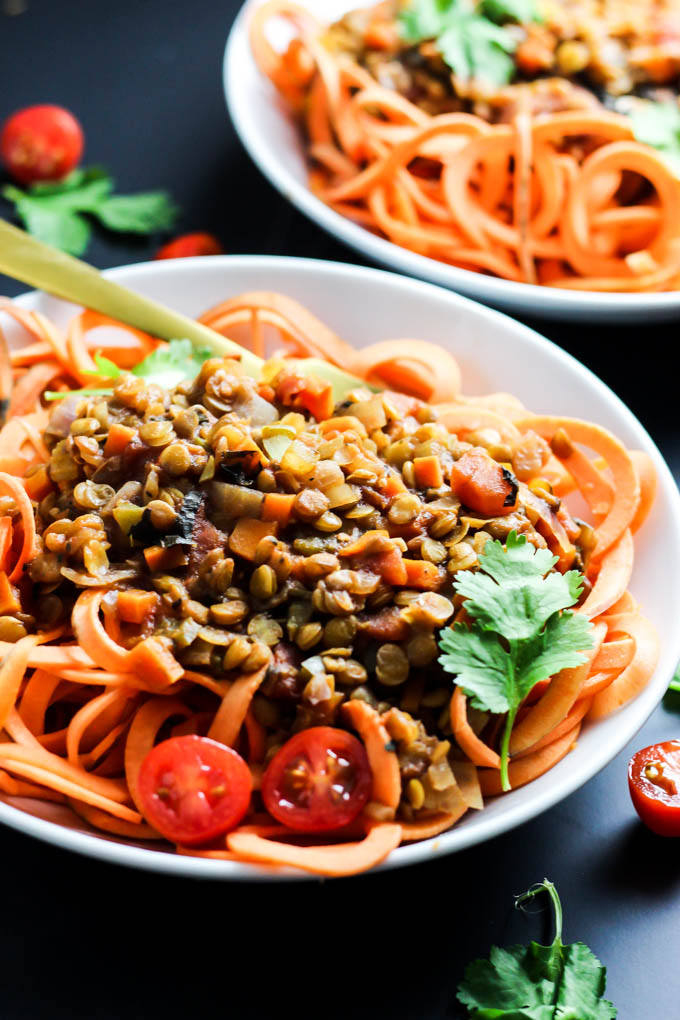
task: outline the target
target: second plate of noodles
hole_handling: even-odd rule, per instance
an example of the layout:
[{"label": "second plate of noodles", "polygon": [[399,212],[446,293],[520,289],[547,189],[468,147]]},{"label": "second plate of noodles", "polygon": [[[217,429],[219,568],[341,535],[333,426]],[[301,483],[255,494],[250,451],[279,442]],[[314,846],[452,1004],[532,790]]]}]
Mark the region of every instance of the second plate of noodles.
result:
[{"label": "second plate of noodles", "polygon": [[[506,390],[474,397],[453,354],[428,340],[384,339],[356,348],[281,287],[281,291],[250,289],[212,305],[201,320],[268,358],[258,380],[244,374],[237,361],[197,356],[199,374],[160,381],[175,348],[86,312],[55,322],[22,304],[3,302],[1,314],[16,325],[9,417],[0,435],[2,567],[0,699],[7,741],[0,745],[0,784],[6,796],[69,808],[89,826],[119,840],[170,849],[154,827],[140,775],[153,746],[197,736],[234,749],[246,764],[252,789],[240,821],[217,840],[187,839],[175,848],[182,860],[277,873],[283,866],[322,876],[352,874],[408,851],[503,803],[550,781],[550,770],[568,772],[584,725],[586,736],[656,697],[648,687],[658,661],[658,630],[628,587],[657,486],[658,461],[646,450],[631,449],[607,428],[564,413],[534,414]],[[479,708],[479,698],[439,664],[444,635],[454,623],[471,627],[474,610],[462,595],[464,579],[489,569],[493,549],[539,557],[550,588],[578,575],[580,588],[563,604],[592,624],[583,657],[528,687],[502,741],[506,711]],[[271,778],[273,766],[292,741],[329,732],[353,737],[364,751],[332,752],[321,772],[315,750],[303,748]],[[297,373],[295,357],[323,357],[363,380],[337,404],[329,382]],[[329,798],[322,826],[304,822],[312,791]],[[296,824],[271,799],[282,769]],[[342,791],[341,827],[333,827],[331,789]],[[188,809],[182,783],[170,797],[180,815]]]}]

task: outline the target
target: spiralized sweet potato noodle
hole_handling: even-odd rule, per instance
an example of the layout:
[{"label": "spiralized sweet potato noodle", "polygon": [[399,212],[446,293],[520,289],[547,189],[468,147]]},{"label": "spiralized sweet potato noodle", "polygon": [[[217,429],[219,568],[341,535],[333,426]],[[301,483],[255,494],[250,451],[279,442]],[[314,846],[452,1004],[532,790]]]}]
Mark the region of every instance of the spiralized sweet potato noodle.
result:
[{"label": "spiralized sweet potato noodle", "polygon": [[[587,594],[578,609],[594,622],[595,643],[583,666],[561,673],[539,685],[520,712],[511,740],[510,782],[514,787],[533,780],[561,759],[574,744],[583,720],[599,718],[637,695],[654,671],[659,639],[627,590],[634,559],[633,532],[642,526],[653,500],[656,474],[647,454],[628,450],[607,430],[582,420],[531,415],[512,394],[462,395],[460,371],[454,357],[424,340],[382,341],[358,352],[300,304],[283,295],[259,292],[233,297],[205,313],[203,321],[227,332],[235,322],[248,325],[255,346],[263,323],[279,332],[281,344],[294,356],[322,357],[372,381],[410,382],[411,388],[430,401],[440,422],[463,439],[481,429],[494,429],[505,443],[515,444],[531,437],[550,446],[549,459],[536,471],[552,478],[559,493],[579,492],[590,512],[596,542],[586,565]],[[94,828],[129,839],[161,839],[145,820],[137,780],[144,757],[164,734],[206,733],[244,753],[257,790],[266,756],[266,733],[252,712],[252,701],[267,673],[267,663],[255,672],[220,680],[184,668],[152,638],[141,642],[155,677],[137,668],[138,645],[130,649],[123,642],[113,579],[110,584],[81,587],[68,622],[12,643],[0,641],[0,722],[8,739],[0,743],[0,789],[6,794],[66,802]],[[476,732],[470,722],[465,691],[453,685],[450,712],[451,732],[462,760],[453,761],[458,787],[458,804],[445,812],[399,820],[402,786],[399,761],[386,729],[386,717],[363,701],[351,700],[342,707],[339,719],[363,740],[373,775],[372,807],[383,819],[365,816],[346,834],[350,842],[315,847],[294,845],[294,835],[276,824],[246,816],[244,824],[228,835],[224,849],[178,851],[275,867],[291,866],[326,875],[350,874],[375,865],[402,842],[431,838],[451,827],[466,811],[482,807],[482,797],[500,794],[499,759],[492,734]],[[11,497],[16,511],[0,519],[0,566],[10,591],[24,597],[23,569],[36,550],[36,504],[41,497],[36,481],[48,456],[42,437],[47,415],[40,387],[24,385],[20,410],[0,430],[0,496]],[[76,317],[64,337],[47,319],[1,300],[0,310],[14,317],[29,333],[31,343],[12,355],[12,372],[19,385],[46,356],[50,364],[49,386],[67,389],[77,386],[86,373],[92,337],[102,318],[88,312]],[[141,358],[159,342],[133,330],[123,343],[114,338],[106,354],[128,365],[131,348]],[[541,519],[546,542],[557,549],[565,537],[558,518],[546,512]],[[397,100],[390,107],[399,127],[423,123]],[[190,694],[200,688],[214,699],[211,711],[193,709]],[[50,729],[51,709],[64,708],[67,725]],[[335,434],[357,419],[334,419]],[[479,128],[476,141],[485,142],[488,132]],[[394,391],[388,400],[411,402]],[[476,133],[467,121],[460,122],[469,136]],[[411,182],[405,192],[417,207]],[[544,124],[541,137],[548,139],[550,124]]]},{"label": "spiralized sweet potato noodle", "polygon": [[[629,119],[602,109],[544,113],[534,117],[520,107],[511,124],[493,124],[468,113],[428,114],[392,89],[382,85],[345,53],[329,51],[319,40],[325,27],[310,12],[284,0],[270,0],[255,11],[248,26],[252,53],[262,73],[270,79],[304,127],[306,149],[310,162],[309,188],[333,209],[398,245],[449,264],[518,282],[570,289],[641,292],[673,290],[680,286],[680,183],[662,156],[649,146],[635,141]],[[295,39],[288,49],[277,50],[268,39],[273,24],[285,23]],[[619,186],[624,177],[646,183],[626,205]],[[429,161],[423,177],[417,159]]]}]

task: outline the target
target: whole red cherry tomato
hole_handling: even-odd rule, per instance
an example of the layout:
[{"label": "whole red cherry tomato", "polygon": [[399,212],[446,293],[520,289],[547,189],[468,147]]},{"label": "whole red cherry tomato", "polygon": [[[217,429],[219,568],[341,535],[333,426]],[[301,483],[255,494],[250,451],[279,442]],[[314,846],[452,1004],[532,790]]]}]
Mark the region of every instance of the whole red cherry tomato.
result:
[{"label": "whole red cherry tomato", "polygon": [[206,843],[234,828],[249,808],[252,785],[250,770],[238,753],[229,747],[206,737],[188,735],[169,739],[154,747],[143,760],[138,779],[139,794],[147,821],[170,841],[188,846]]},{"label": "whole red cherry tomato", "polygon": [[83,151],[84,139],[82,128],[74,116],[64,108],[52,105],[40,105],[29,107],[14,114],[5,122],[0,135],[0,156],[8,172],[17,180],[25,184],[62,178],[78,165]]},{"label": "whole red cherry tomato", "polygon": [[286,742],[272,759],[263,776],[261,792],[267,811],[282,824],[306,832],[322,832],[341,828],[355,819],[368,801],[372,787],[372,776],[365,749],[357,738],[343,730],[325,726],[304,729]]},{"label": "whole red cherry tomato", "polygon": [[160,248],[154,257],[155,260],[224,254],[223,249],[218,239],[209,233],[197,232],[183,235],[174,239]]},{"label": "whole red cherry tomato", "polygon": [[629,762],[628,773],[630,794],[635,808],[641,819],[650,830],[662,836],[680,836],[680,740],[674,740],[663,743],[655,744],[638,751]]}]

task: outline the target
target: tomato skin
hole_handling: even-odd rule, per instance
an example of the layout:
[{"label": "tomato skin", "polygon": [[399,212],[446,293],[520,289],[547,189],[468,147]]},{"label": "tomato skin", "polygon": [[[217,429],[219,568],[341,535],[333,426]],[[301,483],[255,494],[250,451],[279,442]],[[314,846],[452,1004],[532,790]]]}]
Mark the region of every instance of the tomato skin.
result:
[{"label": "tomato skin", "polygon": [[248,810],[252,787],[251,771],[241,757],[230,747],[205,737],[189,735],[171,738],[155,746],[143,760],[138,779],[139,794],[147,821],[170,841],[188,846],[207,843],[235,827]]},{"label": "tomato skin", "polygon": [[[680,837],[680,740],[673,740],[640,749],[630,760],[628,768],[629,790],[633,804],[640,818],[651,831],[661,836]],[[649,768],[652,772],[652,778],[646,773]],[[654,772],[659,778],[654,781]]]},{"label": "tomato skin", "polygon": [[80,124],[68,110],[55,105],[37,105],[17,112],[7,119],[0,135],[0,158],[13,178],[26,185],[39,181],[57,180],[69,173],[78,165],[83,152],[84,138]]},{"label": "tomato skin", "polygon": [[305,832],[325,832],[339,829],[349,824],[358,816],[369,799],[372,788],[372,776],[364,745],[349,732],[331,727],[320,726],[302,730],[284,744],[270,762],[263,776],[261,792],[266,809],[277,820],[288,827]]},{"label": "tomato skin", "polygon": [[222,246],[217,238],[206,232],[196,232],[179,236],[161,247],[154,256],[154,260],[159,260],[199,256],[219,255],[224,253]]},{"label": "tomato skin", "polygon": [[453,463],[451,475],[451,488],[467,508],[488,516],[500,516],[509,514],[517,508],[518,483],[510,471],[497,462],[483,449],[474,448],[465,452],[458,460]]}]

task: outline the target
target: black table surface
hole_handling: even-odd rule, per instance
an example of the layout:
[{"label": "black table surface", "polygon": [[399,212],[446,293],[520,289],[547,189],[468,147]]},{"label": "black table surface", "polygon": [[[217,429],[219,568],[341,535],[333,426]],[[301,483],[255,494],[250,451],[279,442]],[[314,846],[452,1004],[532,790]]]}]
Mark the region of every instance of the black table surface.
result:
[{"label": "black table surface", "polygon": [[[592,781],[555,808],[510,833],[458,855],[403,870],[346,880],[278,885],[195,882],[127,870],[66,853],[2,828],[0,842],[4,893],[0,921],[0,1015],[4,1019],[135,1020],[165,1016],[264,1018],[290,1007],[302,1018],[456,1018],[455,989],[467,962],[497,944],[548,938],[548,917],[525,917],[512,909],[513,896],[546,875],[556,882],[564,902],[566,939],[586,941],[608,966],[608,991],[623,1020],[664,1020],[679,1017],[680,885],[679,842],[652,837],[636,820],[627,793],[626,762],[637,747],[678,736],[680,700],[669,694],[629,746]],[[235,0],[89,0],[0,0],[0,122],[14,110],[34,103],[59,103],[74,111],[84,126],[87,142],[86,163],[106,165],[121,191],[166,187],[184,210],[177,231],[213,230],[230,253],[287,254],[361,263],[361,259],[302,217],[275,192],[250,163],[228,119],[222,94],[221,61],[228,30],[239,6]],[[650,432],[678,477],[680,457],[676,412],[678,387],[670,356],[678,325],[609,327],[536,321],[530,323],[591,367],[627,402]],[[87,257],[100,268],[146,260],[162,240],[96,235]],[[0,276],[0,291],[13,296],[25,288]]]}]

